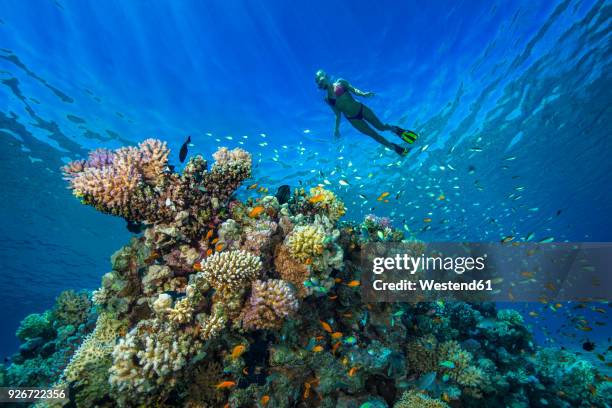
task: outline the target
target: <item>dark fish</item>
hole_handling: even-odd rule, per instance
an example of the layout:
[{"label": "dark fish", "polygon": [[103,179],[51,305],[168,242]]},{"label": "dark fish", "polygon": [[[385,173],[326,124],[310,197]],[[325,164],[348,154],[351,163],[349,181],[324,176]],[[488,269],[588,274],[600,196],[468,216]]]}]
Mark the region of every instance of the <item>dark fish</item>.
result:
[{"label": "dark fish", "polygon": [[144,228],[144,224],[143,224],[139,222],[129,221],[128,219],[126,227],[129,232],[136,234],[138,234],[142,232]]},{"label": "dark fish", "polygon": [[187,139],[184,143],[180,148],[179,157],[180,162],[183,163],[186,158],[188,151],[188,144],[191,143],[191,139],[189,135]]},{"label": "dark fish", "polygon": [[468,174],[472,174],[474,173],[476,169],[475,166],[471,165],[469,165],[468,168]]},{"label": "dark fish", "polygon": [[595,348],[595,343],[592,342],[587,340],[582,344],[582,348],[586,351],[593,351]]},{"label": "dark fish", "polygon": [[275,195],[280,205],[284,204],[288,202],[291,194],[290,187],[289,185],[281,185],[277,190],[277,191]]},{"label": "dark fish", "polygon": [[562,209],[558,209],[556,213],[556,216],[558,216],[562,213]]}]

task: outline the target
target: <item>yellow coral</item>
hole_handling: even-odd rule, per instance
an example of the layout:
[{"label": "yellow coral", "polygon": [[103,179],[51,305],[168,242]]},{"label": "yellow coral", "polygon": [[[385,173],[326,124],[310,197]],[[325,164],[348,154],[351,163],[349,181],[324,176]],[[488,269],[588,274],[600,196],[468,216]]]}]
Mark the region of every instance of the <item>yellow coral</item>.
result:
[{"label": "yellow coral", "polygon": [[176,303],[173,308],[168,309],[167,313],[169,320],[179,324],[189,323],[192,319],[194,310],[189,298],[185,297],[178,301]]},{"label": "yellow coral", "polygon": [[307,198],[308,202],[312,204],[316,208],[320,208],[324,210],[325,214],[333,223],[345,214],[346,210],[343,202],[331,191],[325,189],[322,187],[318,186],[310,189],[310,194]]},{"label": "yellow coral", "polygon": [[394,408],[449,408],[449,405],[441,400],[437,399],[433,399],[426,395],[413,390],[409,391],[406,391],[398,401],[394,404]]},{"label": "yellow coral", "polygon": [[322,228],[309,225],[307,226],[299,226],[295,228],[291,234],[287,237],[286,242],[290,250],[292,256],[296,259],[302,262],[307,262],[312,261],[312,258],[322,255],[324,250],[325,233]]},{"label": "yellow coral", "polygon": [[[449,341],[438,343],[434,336],[429,335],[408,343],[407,350],[407,358],[410,369],[421,374],[433,371],[438,371],[441,375],[446,375],[456,383],[465,387],[477,387],[482,386],[486,379],[485,375],[482,369],[473,365],[473,357],[471,353],[461,348],[460,344],[456,341]],[[447,362],[451,364],[443,365],[442,362]]]},{"label": "yellow coral", "polygon": [[199,335],[202,340],[209,340],[219,335],[221,331],[225,328],[225,320],[219,313],[215,313],[211,316],[204,314],[200,314],[197,319],[200,324],[200,328]]},{"label": "yellow coral", "polygon": [[103,360],[110,358],[117,337],[122,329],[122,323],[115,320],[107,314],[103,313],[98,318],[94,331],[87,336],[72,358],[62,374],[62,378],[70,382],[77,381],[83,378],[82,373],[92,367],[89,366],[98,364]]}]

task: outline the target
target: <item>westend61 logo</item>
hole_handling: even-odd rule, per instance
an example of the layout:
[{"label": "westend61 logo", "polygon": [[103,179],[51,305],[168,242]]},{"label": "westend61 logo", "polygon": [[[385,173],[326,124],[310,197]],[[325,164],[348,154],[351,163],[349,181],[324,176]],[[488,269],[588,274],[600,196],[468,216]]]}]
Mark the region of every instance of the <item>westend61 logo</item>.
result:
[{"label": "westend61 logo", "polygon": [[377,257],[373,259],[372,273],[376,274],[380,274],[390,270],[402,270],[414,275],[419,270],[432,271],[452,271],[458,274],[462,274],[467,271],[471,271],[476,270],[481,271],[485,269],[485,263],[486,255],[475,257],[427,257],[423,255],[418,257],[414,257],[404,252],[404,254],[397,254],[393,257]]},{"label": "westend61 logo", "polygon": [[604,243],[426,243],[414,241],[401,243],[378,242],[364,245],[361,252],[361,285],[362,295],[367,302],[424,301],[529,301],[610,301],[610,292],[606,289],[612,286],[612,243]]}]

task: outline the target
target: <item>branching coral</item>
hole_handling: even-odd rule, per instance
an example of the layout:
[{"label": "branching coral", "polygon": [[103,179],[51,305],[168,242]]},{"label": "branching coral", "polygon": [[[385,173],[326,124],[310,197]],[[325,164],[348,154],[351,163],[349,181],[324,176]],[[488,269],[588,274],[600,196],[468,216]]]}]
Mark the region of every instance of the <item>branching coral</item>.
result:
[{"label": "branching coral", "polygon": [[92,152],[89,159],[72,162],[62,168],[74,194],[85,203],[93,206],[103,212],[121,216],[129,220],[150,223],[173,222],[184,212],[182,229],[190,236],[194,235],[228,204],[228,200],[235,190],[244,179],[250,176],[251,166],[251,159],[248,153],[240,149],[229,150],[222,148],[214,155],[217,160],[211,171],[207,171],[207,162],[199,156],[192,157],[184,168],[182,176],[171,172],[167,165],[169,151],[165,143],[154,139],[147,139],[136,147],[124,147],[111,152],[107,150]]},{"label": "branching coral", "polygon": [[345,214],[346,210],[344,204],[334,193],[319,186],[310,189],[310,193],[306,198],[304,205],[308,207],[312,206],[313,213],[318,214],[323,214],[333,222],[337,221]]},{"label": "branching coral", "polygon": [[140,394],[145,394],[157,386],[172,386],[176,379],[174,374],[183,368],[200,347],[201,343],[193,332],[186,332],[178,329],[174,324],[157,319],[141,321],[121,339],[112,351],[113,364],[110,370],[110,384],[121,391],[130,390]]},{"label": "branching coral", "polygon": [[291,286],[286,281],[274,279],[266,281],[257,281],[253,282],[251,295],[241,316],[242,324],[245,329],[271,329],[280,327],[286,317],[295,313],[299,307],[299,303]]},{"label": "branching coral", "polygon": [[467,387],[479,387],[486,383],[485,373],[481,369],[473,364],[473,355],[467,351],[462,349],[458,342],[454,341],[446,341],[439,344],[434,336],[429,335],[415,340],[409,343],[407,347],[407,358],[410,370],[415,371],[420,374],[432,372],[437,372],[458,384]]},{"label": "branching coral", "polygon": [[401,399],[394,404],[393,408],[449,408],[449,405],[442,401],[437,399],[433,399],[426,395],[415,391],[407,391],[402,395]]},{"label": "branching coral", "polygon": [[221,291],[232,290],[237,290],[247,286],[258,277],[262,267],[261,260],[256,256],[243,250],[237,250],[217,253],[208,258],[202,266],[202,274],[205,280],[207,280],[213,288]]},{"label": "branching coral", "polygon": [[56,300],[53,312],[53,319],[63,326],[68,324],[77,326],[85,321],[92,305],[88,293],[84,291],[78,292],[70,290],[61,293]]}]

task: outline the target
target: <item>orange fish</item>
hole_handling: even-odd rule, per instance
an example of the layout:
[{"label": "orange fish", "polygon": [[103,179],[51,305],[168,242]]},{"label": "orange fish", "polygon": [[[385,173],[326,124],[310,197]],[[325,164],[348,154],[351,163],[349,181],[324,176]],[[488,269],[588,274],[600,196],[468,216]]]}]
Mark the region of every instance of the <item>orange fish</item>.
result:
[{"label": "orange fish", "polygon": [[215,249],[217,252],[221,252],[224,248],[224,245],[223,244],[220,244],[216,245]]},{"label": "orange fish", "polygon": [[264,395],[260,400],[260,402],[262,406],[266,406],[269,402],[270,400],[270,396],[266,395]]},{"label": "orange fish", "polygon": [[216,385],[216,388],[219,389],[225,389],[233,387],[236,385],[236,382],[232,381],[223,381]]},{"label": "orange fish", "polygon": [[580,329],[580,330],[584,331],[589,332],[593,330],[591,327],[587,326],[583,326],[579,327]]},{"label": "orange fish", "polygon": [[341,344],[341,342],[337,342],[332,345],[332,353],[335,354],[335,353]]},{"label": "orange fish", "polygon": [[386,199],[382,201],[385,203],[388,203],[389,201],[390,200]]},{"label": "orange fish", "polygon": [[256,188],[259,185],[256,183],[253,184],[247,187],[248,190],[252,190]]},{"label": "orange fish", "polygon": [[360,286],[360,281],[356,280],[353,280],[346,284],[349,287],[355,287]]},{"label": "orange fish", "polygon": [[211,238],[213,234],[213,230],[212,229],[208,231],[205,237],[206,241],[207,240]]},{"label": "orange fish", "polygon": [[533,272],[525,271],[523,272],[521,272],[521,276],[525,277],[526,278],[531,278],[535,275],[534,274]]},{"label": "orange fish", "polygon": [[377,199],[377,201],[381,201],[391,193],[387,192],[383,192]]},{"label": "orange fish", "polygon": [[155,260],[159,257],[159,255],[156,251],[152,251],[150,255],[145,261],[145,263],[149,263]]},{"label": "orange fish", "polygon": [[310,392],[311,384],[307,382],[304,383],[304,388],[303,399],[305,399],[309,398],[310,394]]},{"label": "orange fish", "polygon": [[320,321],[320,323],[322,327],[326,332],[330,333],[334,332],[333,331],[331,327],[328,323],[324,321]]},{"label": "orange fish", "polygon": [[199,262],[195,262],[193,265],[193,269],[198,272],[202,270],[201,263]]},{"label": "orange fish", "polygon": [[331,300],[333,300],[337,299],[338,296],[336,295],[331,295],[327,297]]},{"label": "orange fish", "polygon": [[335,283],[341,283],[342,281],[342,279],[340,278],[336,278],[334,279]]},{"label": "orange fish", "polygon": [[342,314],[343,317],[350,318],[352,317],[352,313],[350,312]]},{"label": "orange fish", "polygon": [[438,200],[443,201],[441,200],[445,200],[445,197],[442,193],[438,198]]},{"label": "orange fish", "polygon": [[331,334],[331,337],[334,339],[338,339],[342,337],[343,335],[343,333],[341,332],[335,332]]},{"label": "orange fish", "polygon": [[219,239],[218,238],[214,238],[211,242],[212,245],[213,243],[213,245],[217,243]]},{"label": "orange fish", "polygon": [[259,216],[265,209],[263,206],[255,206],[248,214],[248,216],[251,218],[255,218]]},{"label": "orange fish", "polygon": [[322,351],[325,349],[322,346],[318,345],[316,346],[312,349],[312,351],[317,353]]},{"label": "orange fish", "polygon": [[312,264],[312,260],[311,258],[307,258],[304,263],[307,265],[311,265]]},{"label": "orange fish", "polygon": [[432,220],[432,218],[426,217],[428,218],[424,218],[423,221],[423,222],[428,223],[430,223]]},{"label": "orange fish", "polygon": [[324,339],[324,336],[318,335],[320,336],[315,336],[315,340],[319,341]]},{"label": "orange fish", "polygon": [[248,369],[248,367],[244,367],[242,371],[242,373],[246,376],[250,375],[249,374]]},{"label": "orange fish", "polygon": [[358,367],[352,367],[349,371],[348,373],[349,377],[353,377],[356,373],[358,371]]},{"label": "orange fish", "polygon": [[244,345],[238,345],[234,347],[231,354],[232,359],[234,359],[234,360],[238,358],[245,352],[246,348]]},{"label": "orange fish", "polygon": [[323,193],[310,197],[308,201],[313,204],[323,201],[325,197]]},{"label": "orange fish", "polygon": [[206,255],[207,257],[212,255],[213,251],[212,249],[208,249],[206,253]]}]

